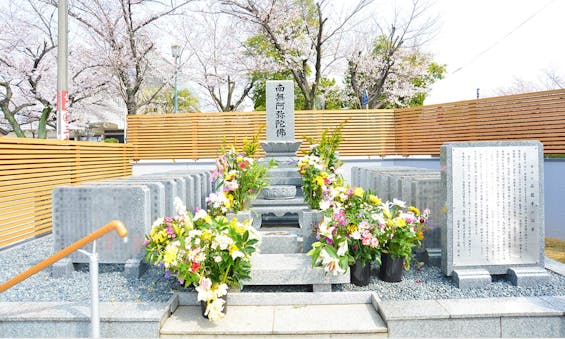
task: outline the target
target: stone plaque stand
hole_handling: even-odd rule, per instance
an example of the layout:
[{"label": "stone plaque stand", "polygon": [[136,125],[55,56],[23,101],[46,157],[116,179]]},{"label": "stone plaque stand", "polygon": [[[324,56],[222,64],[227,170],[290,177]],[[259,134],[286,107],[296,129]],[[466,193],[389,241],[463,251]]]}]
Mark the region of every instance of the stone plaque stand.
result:
[{"label": "stone plaque stand", "polygon": [[529,286],[548,280],[550,276],[544,269],[544,212],[543,189],[543,146],[538,141],[517,141],[515,142],[461,142],[444,144],[441,149],[442,179],[447,210],[447,226],[442,231],[442,267],[445,274],[453,276],[459,288],[476,287],[491,282],[490,274],[506,274],[514,285]]}]

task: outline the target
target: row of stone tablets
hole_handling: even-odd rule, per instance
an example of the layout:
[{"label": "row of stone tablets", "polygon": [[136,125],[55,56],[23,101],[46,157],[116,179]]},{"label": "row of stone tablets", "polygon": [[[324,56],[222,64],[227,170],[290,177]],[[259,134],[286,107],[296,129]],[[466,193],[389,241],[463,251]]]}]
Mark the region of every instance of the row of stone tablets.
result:
[{"label": "row of stone tablets", "polygon": [[[53,216],[54,248],[57,252],[113,220],[121,220],[128,229],[128,243],[126,244],[115,234],[107,235],[97,241],[97,250],[100,263],[124,263],[129,260],[139,260],[142,255],[144,237],[150,230],[154,221],[162,217],[175,215],[174,200],[178,197],[191,213],[198,208],[205,208],[205,199],[211,192],[210,173],[202,171],[182,172],[174,172],[143,175],[82,184],[77,186],[59,186],[54,189],[52,210]],[[88,256],[75,252],[71,257],[73,263],[88,263]],[[92,245],[85,249],[91,251]]]}]

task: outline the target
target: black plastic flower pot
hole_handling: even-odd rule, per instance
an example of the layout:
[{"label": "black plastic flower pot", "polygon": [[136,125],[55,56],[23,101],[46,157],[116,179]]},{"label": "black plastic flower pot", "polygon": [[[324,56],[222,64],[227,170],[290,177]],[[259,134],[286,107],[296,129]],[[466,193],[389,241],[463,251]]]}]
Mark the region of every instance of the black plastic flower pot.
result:
[{"label": "black plastic flower pot", "polygon": [[402,280],[404,259],[403,257],[394,257],[387,253],[381,253],[381,263],[379,275],[380,279],[386,282],[399,282]]},{"label": "black plastic flower pot", "polygon": [[353,265],[350,266],[350,282],[357,286],[366,286],[369,284],[371,275],[371,263],[369,262],[365,263],[365,265],[361,265],[360,261],[356,261]]}]

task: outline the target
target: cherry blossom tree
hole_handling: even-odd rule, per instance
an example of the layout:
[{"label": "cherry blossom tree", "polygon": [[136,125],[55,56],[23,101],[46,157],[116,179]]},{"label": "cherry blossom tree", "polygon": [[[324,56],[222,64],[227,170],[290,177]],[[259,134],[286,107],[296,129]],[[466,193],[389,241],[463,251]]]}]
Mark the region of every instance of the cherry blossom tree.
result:
[{"label": "cherry blossom tree", "polygon": [[348,58],[348,65],[346,76],[351,107],[361,107],[363,96],[367,94],[368,108],[398,107],[418,104],[421,105],[432,84],[443,77],[445,66],[435,63],[431,54],[422,52],[421,48],[433,33],[436,19],[428,16],[430,3],[419,0],[413,0],[409,9],[407,18],[403,18],[399,13],[395,16],[388,29],[376,22],[376,31],[372,40],[360,42]]},{"label": "cherry blossom tree", "polygon": [[[76,0],[71,3],[68,14],[89,31],[89,41],[98,49],[97,58],[103,62],[108,74],[112,88],[121,98],[127,109],[127,114],[135,114],[144,106],[149,105],[170,82],[161,80],[170,77],[174,72],[174,66],[163,57],[156,48],[156,43],[160,38],[158,23],[162,19],[171,15],[180,14],[182,9],[193,0]],[[150,95],[143,91],[152,87],[155,91]],[[56,0],[43,0],[49,1],[52,5],[56,5]]]},{"label": "cherry blossom tree", "polygon": [[252,74],[256,67],[254,58],[250,58],[242,41],[246,40],[245,31],[234,28],[234,22],[231,18],[216,12],[201,13],[198,17],[186,17],[183,26],[183,39],[186,50],[190,56],[185,64],[190,75],[190,79],[203,89],[212,105],[219,111],[236,111],[241,109],[242,105],[253,87],[255,82]]},{"label": "cherry blossom tree", "polygon": [[223,11],[241,20],[241,25],[247,24],[255,30],[255,34],[263,38],[268,44],[267,51],[256,55],[257,58],[262,58],[266,69],[277,72],[289,70],[304,99],[303,109],[314,109],[316,97],[319,93],[319,85],[324,75],[328,73],[332,65],[339,58],[338,51],[342,34],[354,17],[370,4],[373,0],[357,0],[349,11],[330,20],[326,14],[332,11],[332,2],[325,0],[281,0],[277,1],[261,0],[221,0],[224,7]]},{"label": "cherry blossom tree", "polygon": [[[0,105],[4,118],[3,125],[5,130],[14,131],[18,137],[26,137],[22,126],[29,125],[35,137],[46,138],[48,126],[55,127],[56,60],[56,10],[40,2],[32,0],[24,0],[4,6],[0,12],[0,29],[3,33],[0,39]],[[79,111],[87,104],[93,104],[93,97],[105,88],[105,80],[95,75],[99,65],[91,63],[83,57],[84,45],[80,47],[70,55],[70,82],[72,89],[69,98],[69,106]],[[82,119],[70,109],[72,122],[77,123]]]}]

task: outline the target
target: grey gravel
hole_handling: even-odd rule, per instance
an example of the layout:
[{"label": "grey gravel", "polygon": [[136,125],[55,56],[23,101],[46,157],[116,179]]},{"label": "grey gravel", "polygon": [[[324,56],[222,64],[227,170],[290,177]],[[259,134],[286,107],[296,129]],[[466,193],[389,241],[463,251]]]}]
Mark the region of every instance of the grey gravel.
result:
[{"label": "grey gravel", "polygon": [[[551,272],[551,278],[548,283],[526,288],[513,286],[502,276],[495,276],[492,283],[484,288],[463,290],[456,288],[450,278],[445,277],[437,267],[424,267],[416,269],[414,264],[410,271],[404,272],[403,280],[398,283],[386,283],[377,278],[378,271],[373,269],[371,281],[368,286],[361,287],[348,284],[333,286],[333,291],[374,291],[384,300],[450,299],[455,298],[476,298],[522,296],[565,295],[565,277]],[[123,273],[123,265],[100,265],[99,284],[99,292],[100,300],[106,302],[166,302],[175,291],[189,291],[193,289],[185,289],[173,279],[166,279],[159,268],[152,266],[139,278],[127,278]],[[0,302],[15,301],[60,301],[82,302],[90,300],[90,283],[87,265],[79,265],[70,278],[51,278],[48,269],[35,275],[6,291],[0,294]],[[53,243],[52,234],[0,251],[0,283],[4,282],[51,255]],[[241,292],[270,292],[309,291],[309,286],[246,286]]]}]

